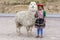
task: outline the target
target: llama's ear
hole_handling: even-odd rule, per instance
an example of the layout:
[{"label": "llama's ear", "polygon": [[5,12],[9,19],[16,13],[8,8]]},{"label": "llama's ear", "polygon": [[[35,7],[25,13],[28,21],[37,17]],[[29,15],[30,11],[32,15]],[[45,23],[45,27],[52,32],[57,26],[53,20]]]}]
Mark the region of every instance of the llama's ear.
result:
[{"label": "llama's ear", "polygon": [[28,7],[29,9],[31,6],[31,1]]}]

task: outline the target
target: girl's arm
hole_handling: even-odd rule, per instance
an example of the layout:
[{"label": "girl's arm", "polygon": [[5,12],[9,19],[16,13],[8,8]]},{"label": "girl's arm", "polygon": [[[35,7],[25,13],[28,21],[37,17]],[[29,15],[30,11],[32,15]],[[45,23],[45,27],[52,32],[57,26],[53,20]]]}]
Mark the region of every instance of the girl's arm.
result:
[{"label": "girl's arm", "polygon": [[46,22],[46,11],[44,9],[43,14],[44,22]]},{"label": "girl's arm", "polygon": [[38,13],[36,11],[35,18],[38,18]]}]

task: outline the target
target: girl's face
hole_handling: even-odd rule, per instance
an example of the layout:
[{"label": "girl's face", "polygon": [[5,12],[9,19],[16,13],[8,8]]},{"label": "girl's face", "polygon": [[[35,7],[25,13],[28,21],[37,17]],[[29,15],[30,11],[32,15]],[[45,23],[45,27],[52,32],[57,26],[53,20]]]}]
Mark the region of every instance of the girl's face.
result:
[{"label": "girl's face", "polygon": [[42,10],[42,7],[40,6],[39,5],[38,10]]}]

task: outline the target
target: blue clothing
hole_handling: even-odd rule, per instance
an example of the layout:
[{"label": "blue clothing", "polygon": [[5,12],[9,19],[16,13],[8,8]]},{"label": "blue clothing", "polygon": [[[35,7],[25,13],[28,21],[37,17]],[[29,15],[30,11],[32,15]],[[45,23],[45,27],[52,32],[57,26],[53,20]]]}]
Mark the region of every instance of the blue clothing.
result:
[{"label": "blue clothing", "polygon": [[37,28],[37,33],[39,36],[39,33],[42,37],[43,33],[43,28]]}]

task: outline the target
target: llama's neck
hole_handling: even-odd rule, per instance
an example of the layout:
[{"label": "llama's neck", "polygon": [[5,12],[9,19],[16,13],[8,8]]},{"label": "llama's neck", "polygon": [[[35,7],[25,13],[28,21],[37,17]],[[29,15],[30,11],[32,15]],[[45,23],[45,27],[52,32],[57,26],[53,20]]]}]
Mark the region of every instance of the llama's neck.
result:
[{"label": "llama's neck", "polygon": [[33,17],[36,13],[36,11],[29,11],[29,12]]},{"label": "llama's neck", "polygon": [[34,10],[28,10],[32,13],[36,13],[36,11]]}]

